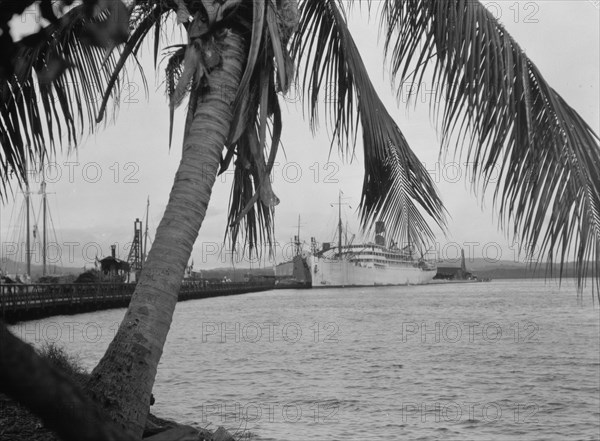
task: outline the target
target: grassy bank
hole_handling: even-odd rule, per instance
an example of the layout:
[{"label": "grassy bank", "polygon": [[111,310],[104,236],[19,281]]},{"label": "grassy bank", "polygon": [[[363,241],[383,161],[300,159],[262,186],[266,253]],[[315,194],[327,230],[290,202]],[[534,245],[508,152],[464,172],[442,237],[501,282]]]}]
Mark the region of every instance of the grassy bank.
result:
[{"label": "grassy bank", "polygon": [[[61,441],[59,437],[44,427],[40,419],[27,409],[4,394],[0,393],[0,441]],[[147,421],[143,439],[150,441],[177,441],[184,434],[194,434],[192,438],[185,437],[185,439],[194,439],[200,441],[235,441],[234,437],[229,434],[225,429],[220,427],[214,432],[199,427],[182,426],[175,422],[162,419],[150,414]],[[89,375],[82,366],[79,358],[68,353],[61,347],[51,344],[46,344],[38,350],[39,354],[57,368],[68,374],[67,375],[83,387]]]}]

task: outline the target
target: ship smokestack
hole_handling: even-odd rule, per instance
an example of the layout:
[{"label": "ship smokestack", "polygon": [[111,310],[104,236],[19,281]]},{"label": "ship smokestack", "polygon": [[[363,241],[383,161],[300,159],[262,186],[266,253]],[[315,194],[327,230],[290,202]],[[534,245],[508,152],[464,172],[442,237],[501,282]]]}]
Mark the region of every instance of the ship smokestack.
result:
[{"label": "ship smokestack", "polygon": [[376,232],[375,241],[376,245],[383,246],[385,246],[385,223],[382,221],[377,221],[375,225],[375,234]]},{"label": "ship smokestack", "polygon": [[114,258],[116,258],[116,245],[112,244],[114,245],[111,245],[111,256]]}]

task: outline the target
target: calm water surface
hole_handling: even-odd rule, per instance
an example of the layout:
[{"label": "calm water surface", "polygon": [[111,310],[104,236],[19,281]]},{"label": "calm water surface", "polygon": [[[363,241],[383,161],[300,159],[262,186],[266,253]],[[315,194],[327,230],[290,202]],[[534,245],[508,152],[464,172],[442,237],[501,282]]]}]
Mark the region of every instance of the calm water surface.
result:
[{"label": "calm water surface", "polygon": [[[182,422],[209,428],[224,425],[241,439],[290,441],[325,440],[534,440],[600,440],[600,365],[599,310],[588,293],[580,303],[571,284],[562,287],[540,281],[498,281],[478,284],[456,284],[368,289],[284,290],[178,303],[154,388],[155,402],[153,413]],[[80,357],[90,370],[102,356],[125,310],[113,310],[72,316],[61,316],[14,326],[15,332],[32,343],[55,340]]]}]

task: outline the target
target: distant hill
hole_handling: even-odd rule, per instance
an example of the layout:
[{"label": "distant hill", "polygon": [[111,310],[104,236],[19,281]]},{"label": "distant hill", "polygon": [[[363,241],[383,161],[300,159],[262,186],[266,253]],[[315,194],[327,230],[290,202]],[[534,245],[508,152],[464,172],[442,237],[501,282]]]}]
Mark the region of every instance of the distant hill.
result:
[{"label": "distant hill", "polygon": [[[83,268],[73,267],[66,267],[50,264],[47,267],[47,275],[77,275],[83,272]],[[7,274],[14,274],[19,267],[19,273],[23,273],[26,267],[26,263],[19,263],[7,258],[2,258],[0,261],[0,269]],[[33,264],[32,262],[31,269],[31,276],[33,281],[43,275],[43,265]]]},{"label": "distant hill", "polygon": [[[254,276],[273,276],[274,272],[273,267],[259,268],[240,268],[224,267],[205,270],[201,271],[202,277],[207,278],[222,279],[226,277],[233,281],[243,281],[249,273]],[[47,272],[48,275],[78,275],[84,272],[83,267],[66,267],[55,265],[48,265]],[[7,274],[15,274],[17,271],[17,263],[13,260],[6,258],[0,259],[0,269]],[[38,279],[43,273],[43,266],[31,263],[31,276],[34,281]],[[23,273],[25,269],[26,263],[18,263],[19,273]],[[93,265],[87,265],[88,269],[93,268]]]},{"label": "distant hill", "polygon": [[[544,278],[549,276],[558,277],[560,273],[560,264],[555,264],[547,270],[547,265],[543,262],[536,265],[531,265],[527,263],[510,261],[488,261],[482,258],[475,259],[467,259],[466,264],[467,271],[471,272],[481,278],[502,279],[537,278]],[[566,262],[563,268],[563,277],[576,277],[576,267],[574,262]],[[438,266],[445,266],[460,267],[460,261],[453,260],[438,262]]]},{"label": "distant hill", "polygon": [[[481,258],[466,260],[466,270],[481,278],[502,279],[513,279],[544,278],[549,276],[550,272],[546,273],[546,264],[542,263],[538,264],[537,268],[526,263],[510,261],[501,261],[491,262]],[[202,277],[207,278],[223,279],[225,277],[233,281],[243,281],[248,274],[255,276],[274,276],[274,271],[272,266],[262,268],[238,268],[234,269],[225,267],[221,268],[215,268],[201,271]],[[569,278],[576,277],[575,262],[567,262],[563,269],[563,277]],[[449,261],[438,261],[437,266],[460,267],[460,261],[453,260]],[[555,263],[552,267],[552,276],[557,278],[560,273],[560,265]]]},{"label": "distant hill", "polygon": [[[471,272],[481,278],[502,279],[541,278],[548,276],[545,263],[540,263],[536,268],[523,262],[505,261],[490,262],[482,258],[467,259],[466,264],[467,271]],[[272,266],[261,268],[239,268],[225,267],[208,269],[195,272],[204,278],[221,280],[226,277],[233,281],[243,281],[249,274],[253,276],[274,276],[274,270]],[[47,272],[50,275],[78,275],[83,272],[83,268],[75,267],[66,267],[49,264]],[[15,273],[16,263],[10,259],[3,258],[0,262],[0,269],[9,274]],[[563,277],[576,277],[575,262],[569,262],[564,265]],[[32,278],[37,280],[42,274],[42,265],[32,264]],[[437,262],[437,266],[460,267],[460,261],[454,260]],[[552,276],[557,277],[560,271],[560,266],[555,263],[552,267]],[[25,267],[25,263],[19,263],[21,273]]]},{"label": "distant hill", "polygon": [[217,279],[221,280],[226,277],[233,282],[239,282],[244,281],[247,276],[251,275],[255,277],[262,276],[274,276],[274,269],[271,267],[259,268],[233,268],[229,267],[215,268],[193,272],[205,279]]}]

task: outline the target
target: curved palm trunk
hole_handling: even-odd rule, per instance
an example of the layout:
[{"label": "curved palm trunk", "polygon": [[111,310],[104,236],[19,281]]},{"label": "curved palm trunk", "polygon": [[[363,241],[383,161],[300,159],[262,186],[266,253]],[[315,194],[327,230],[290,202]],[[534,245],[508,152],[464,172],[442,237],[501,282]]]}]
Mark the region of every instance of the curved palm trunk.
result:
[{"label": "curved palm trunk", "polygon": [[202,90],[194,116],[186,130],[182,157],[164,216],[158,228],[154,242],[125,316],[114,339],[100,362],[93,371],[89,386],[91,393],[108,411],[115,420],[134,435],[141,438],[148,412],[157,367],[170,326],[184,272],[207,209],[225,141],[232,119],[230,107],[241,78],[244,56],[243,39],[230,30],[214,37],[221,48],[222,64],[211,72],[209,79],[209,87]]}]

